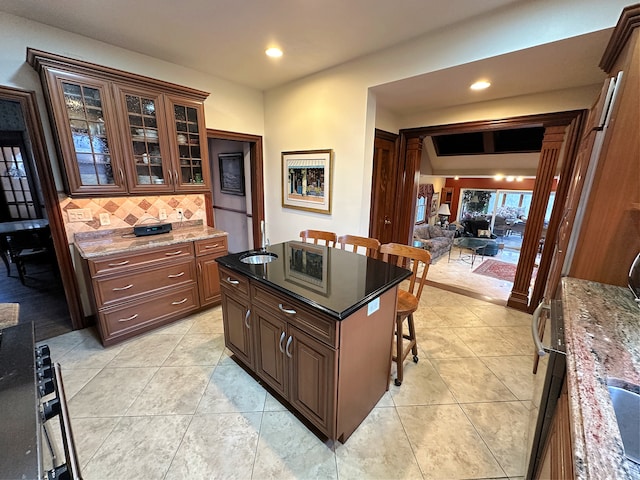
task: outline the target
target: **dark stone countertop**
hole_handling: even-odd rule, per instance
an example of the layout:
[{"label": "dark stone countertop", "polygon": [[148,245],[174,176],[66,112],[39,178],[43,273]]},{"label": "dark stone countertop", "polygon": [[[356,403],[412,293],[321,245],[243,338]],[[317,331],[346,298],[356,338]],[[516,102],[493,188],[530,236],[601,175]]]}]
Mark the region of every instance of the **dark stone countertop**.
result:
[{"label": "dark stone countertop", "polygon": [[113,254],[135,251],[153,247],[164,246],[198,240],[202,240],[219,236],[226,236],[227,232],[204,225],[199,221],[194,223],[190,222],[172,224],[172,231],[161,234],[137,237],[133,235],[132,229],[124,229],[106,230],[87,233],[79,233],[75,234],[74,244],[83,258],[90,259]]},{"label": "dark stone countertop", "polygon": [[562,281],[562,295],[567,353],[567,376],[574,454],[575,475],[577,479],[619,479],[640,478],[640,468],[625,457],[622,443],[607,385],[625,383],[640,385],[640,310],[634,300],[631,291],[627,288],[565,277]]},{"label": "dark stone countertop", "polygon": [[271,287],[300,301],[338,320],[342,320],[383,293],[401,282],[412,273],[408,270],[362,255],[344,250],[294,241],[290,241],[266,247],[268,251],[276,254],[278,258],[274,261],[260,265],[251,265],[240,262],[240,258],[245,252],[228,255],[217,259],[220,264],[267,286]]}]

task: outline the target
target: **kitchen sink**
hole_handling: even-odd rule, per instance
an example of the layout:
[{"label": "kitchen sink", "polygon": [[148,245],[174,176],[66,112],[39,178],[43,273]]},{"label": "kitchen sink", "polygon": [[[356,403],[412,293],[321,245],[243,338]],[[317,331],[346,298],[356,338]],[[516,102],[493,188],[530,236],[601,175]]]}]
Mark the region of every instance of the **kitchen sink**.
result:
[{"label": "kitchen sink", "polygon": [[608,388],[614,409],[617,421],[621,435],[626,457],[636,463],[640,464],[640,387],[630,385],[629,389],[609,384]]},{"label": "kitchen sink", "polygon": [[279,257],[275,254],[270,252],[249,252],[244,254],[240,258],[240,262],[248,264],[265,264],[273,261]]}]

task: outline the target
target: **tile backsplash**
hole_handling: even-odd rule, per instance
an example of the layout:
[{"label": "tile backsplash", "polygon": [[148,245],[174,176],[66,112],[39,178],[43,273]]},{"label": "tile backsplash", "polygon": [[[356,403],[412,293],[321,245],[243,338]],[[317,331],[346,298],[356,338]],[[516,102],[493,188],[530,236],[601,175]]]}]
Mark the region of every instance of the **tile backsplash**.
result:
[{"label": "tile backsplash", "polygon": [[[167,214],[166,222],[180,222],[176,209],[183,209],[184,220],[201,220],[206,224],[206,216],[204,194],[192,194],[190,195],[143,196],[129,197],[71,198],[64,195],[59,195],[59,204],[65,224],[65,230],[69,243],[73,243],[74,234],[77,233],[131,227],[148,218],[159,218],[162,210]],[[91,214],[90,220],[70,222],[69,210],[88,209]],[[100,214],[108,214],[110,224],[102,226],[100,220]]]}]

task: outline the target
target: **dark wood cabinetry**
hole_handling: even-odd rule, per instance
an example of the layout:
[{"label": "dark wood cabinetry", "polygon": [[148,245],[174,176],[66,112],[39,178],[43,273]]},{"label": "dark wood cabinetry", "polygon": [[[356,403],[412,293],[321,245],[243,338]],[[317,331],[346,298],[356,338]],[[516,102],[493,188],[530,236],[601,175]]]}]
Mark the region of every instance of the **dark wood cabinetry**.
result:
[{"label": "dark wood cabinetry", "polygon": [[254,364],[253,356],[254,344],[250,319],[251,311],[249,297],[249,280],[223,267],[219,268],[221,292],[221,302],[223,313],[223,319],[225,342],[226,346],[244,362],[248,367],[253,368]]},{"label": "dark wood cabinetry", "polygon": [[227,254],[227,237],[216,237],[211,239],[195,241],[194,242],[198,275],[200,302],[201,307],[212,305],[220,301],[220,291],[219,268],[216,259]]},{"label": "dark wood cabinetry", "polygon": [[109,345],[183,317],[199,308],[214,304],[220,300],[220,287],[218,269],[214,258],[226,254],[227,244],[225,235],[212,238],[144,249],[129,253],[116,253],[87,260],[88,270],[91,277],[98,318],[98,328],[103,344]]},{"label": "dark wood cabinetry", "polygon": [[329,436],[333,437],[335,426],[331,422],[335,405],[335,367],[337,359],[335,331],[332,327],[335,322],[316,313],[312,314],[297,302],[290,299],[280,300],[278,294],[265,287],[252,286],[252,300],[256,347],[255,372],[318,428]]},{"label": "dark wood cabinetry", "polygon": [[121,193],[135,193],[208,192],[209,168],[203,103],[208,93],[40,51],[28,49],[27,60],[40,73],[48,103],[49,112],[56,133],[58,151],[66,174],[69,193],[73,195],[111,195]]},{"label": "dark wood cabinetry", "polygon": [[536,478],[542,480],[574,479],[573,456],[573,450],[571,436],[570,413],[566,380],[565,381],[556,408],[544,449],[539,471]]},{"label": "dark wood cabinetry", "polygon": [[225,343],[239,361],[251,370],[278,395],[330,439],[345,441],[369,413],[387,389],[391,362],[391,343],[397,286],[378,296],[379,308],[370,311],[366,305],[343,320],[339,321],[299,300],[224,266],[219,266]]}]

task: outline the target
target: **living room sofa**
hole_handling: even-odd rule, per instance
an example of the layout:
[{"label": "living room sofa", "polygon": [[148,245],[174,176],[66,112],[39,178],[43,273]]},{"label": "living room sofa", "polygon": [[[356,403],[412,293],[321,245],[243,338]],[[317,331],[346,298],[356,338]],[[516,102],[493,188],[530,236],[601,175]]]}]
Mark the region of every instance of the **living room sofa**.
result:
[{"label": "living room sofa", "polygon": [[453,243],[455,234],[455,230],[443,230],[440,226],[428,225],[415,226],[413,236],[414,240],[414,244],[419,244],[423,248],[430,252],[432,262],[444,254],[449,252]]}]

